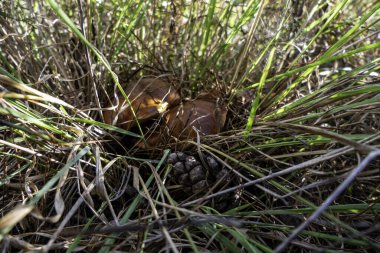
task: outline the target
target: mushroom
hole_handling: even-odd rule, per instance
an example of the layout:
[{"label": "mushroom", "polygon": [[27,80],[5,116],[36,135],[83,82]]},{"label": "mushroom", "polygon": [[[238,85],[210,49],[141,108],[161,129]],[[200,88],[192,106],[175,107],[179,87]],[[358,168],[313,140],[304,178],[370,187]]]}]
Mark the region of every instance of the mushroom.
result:
[{"label": "mushroom", "polygon": [[215,94],[209,93],[200,96],[194,100],[187,101],[170,109],[164,116],[165,122],[170,135],[180,140],[188,140],[196,138],[197,132],[201,135],[205,136],[206,135],[218,134],[225,124],[227,112],[227,107],[223,100]]},{"label": "mushroom", "polygon": [[193,100],[186,101],[169,109],[163,116],[165,125],[160,127],[159,130],[150,133],[147,137],[145,141],[139,141],[138,146],[144,148],[153,148],[163,144],[167,144],[177,140],[191,140],[196,138],[198,133],[202,136],[210,135],[219,133],[225,124],[227,112],[227,107],[225,102],[219,95],[219,93],[211,92],[200,96]]},{"label": "mushroom", "polygon": [[159,116],[162,113],[170,107],[179,103],[180,101],[180,96],[175,88],[170,84],[159,79],[154,79],[151,78],[147,79],[143,79],[137,82],[131,83],[126,87],[125,92],[128,97],[130,103],[124,99],[123,95],[118,95],[109,107],[112,108],[104,111],[104,119],[105,123],[118,126],[127,130],[136,125],[136,120],[133,115],[132,108],[137,119],[141,123]]}]

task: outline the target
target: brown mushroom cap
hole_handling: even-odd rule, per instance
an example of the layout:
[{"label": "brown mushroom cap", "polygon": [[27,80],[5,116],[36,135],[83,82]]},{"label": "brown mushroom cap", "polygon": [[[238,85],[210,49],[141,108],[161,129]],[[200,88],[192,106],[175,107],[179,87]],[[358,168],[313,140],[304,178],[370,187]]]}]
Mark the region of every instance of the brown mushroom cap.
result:
[{"label": "brown mushroom cap", "polygon": [[[163,144],[165,145],[174,141],[172,137],[178,140],[191,140],[197,138],[197,131],[202,136],[207,135],[218,134],[225,124],[227,112],[227,106],[217,93],[207,93],[199,96],[197,99],[188,101],[169,109],[164,115],[165,126],[161,126],[158,130],[154,131],[147,135],[145,141],[140,141],[137,145],[142,148],[153,148]],[[180,147],[185,148],[186,145]]]},{"label": "brown mushroom cap", "polygon": [[196,137],[198,132],[202,135],[210,135],[219,133],[225,124],[227,112],[226,105],[214,97],[210,96],[203,96],[191,101],[187,101],[180,105],[171,108],[165,115],[165,119],[170,135],[182,140],[193,139]]},{"label": "brown mushroom cap", "polygon": [[139,82],[131,83],[126,87],[125,92],[130,101],[130,104],[126,101],[122,95],[119,95],[117,101],[113,101],[113,105],[107,107],[118,106],[114,109],[104,111],[104,119],[105,123],[119,126],[127,130],[136,124],[130,105],[131,104],[138,120],[142,122],[157,117],[168,108],[179,103],[180,101],[180,96],[175,88],[168,83],[158,79],[141,79]]}]

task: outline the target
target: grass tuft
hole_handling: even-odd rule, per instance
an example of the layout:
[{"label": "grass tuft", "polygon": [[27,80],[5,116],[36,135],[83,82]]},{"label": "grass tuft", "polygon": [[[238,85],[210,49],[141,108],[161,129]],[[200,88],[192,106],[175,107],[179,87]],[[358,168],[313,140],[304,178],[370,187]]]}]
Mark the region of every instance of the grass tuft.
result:
[{"label": "grass tuft", "polygon": [[[124,0],[102,1],[15,0],[0,2],[0,231],[0,245],[4,252],[24,251],[91,252],[159,252],[163,251],[184,252],[380,252],[379,224],[380,199],[379,168],[380,46],[379,40],[380,3],[369,0],[358,1],[252,0],[218,1],[162,1]],[[129,101],[123,87],[130,82],[145,77],[161,78],[174,85],[187,100],[204,92],[219,91],[228,103],[227,121],[221,133],[186,141],[186,153],[199,157],[203,163],[206,155],[213,156],[227,174],[195,194],[176,182],[172,166],[167,163],[167,157],[184,143],[147,150],[136,147],[133,143],[145,138],[143,126],[128,130],[105,124],[102,111],[119,94]]]}]

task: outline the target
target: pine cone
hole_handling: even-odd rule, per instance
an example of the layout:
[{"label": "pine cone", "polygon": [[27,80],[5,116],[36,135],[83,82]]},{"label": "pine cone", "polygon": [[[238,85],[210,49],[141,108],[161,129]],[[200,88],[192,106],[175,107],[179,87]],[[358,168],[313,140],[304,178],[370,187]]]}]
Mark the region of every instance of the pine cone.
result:
[{"label": "pine cone", "polygon": [[199,158],[191,155],[186,154],[182,152],[175,152],[170,154],[168,158],[167,163],[173,166],[174,181],[179,184],[184,186],[184,191],[194,193],[198,193],[205,189],[209,186],[218,181],[228,174],[228,171],[219,164],[212,156],[206,155],[204,157],[207,164],[206,167],[202,164]]}]

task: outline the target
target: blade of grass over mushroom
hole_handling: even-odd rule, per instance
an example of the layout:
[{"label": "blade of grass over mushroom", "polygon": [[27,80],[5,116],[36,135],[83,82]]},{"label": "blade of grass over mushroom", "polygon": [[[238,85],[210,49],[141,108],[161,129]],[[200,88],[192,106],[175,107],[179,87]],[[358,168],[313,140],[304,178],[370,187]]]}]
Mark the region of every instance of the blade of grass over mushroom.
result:
[{"label": "blade of grass over mushroom", "polygon": [[245,139],[247,139],[252,128],[255,118],[257,110],[259,106],[260,97],[264,86],[265,85],[265,81],[272,63],[275,51],[275,47],[273,47],[271,51],[265,68],[262,74],[259,85],[257,90],[256,95],[253,101],[249,116],[246,124],[245,131]]},{"label": "blade of grass over mushroom", "polygon": [[117,76],[112,70],[110,65],[106,58],[102,55],[100,51],[91,44],[84,36],[74,23],[66,14],[60,7],[55,0],[46,0],[54,11],[70,29],[90,50],[94,53],[103,64],[112,76],[113,80],[119,89],[120,92],[131,108],[132,113],[138,128],[140,132],[142,137],[144,138],[144,135],[134,110],[129,99],[128,98],[121,85]]}]

